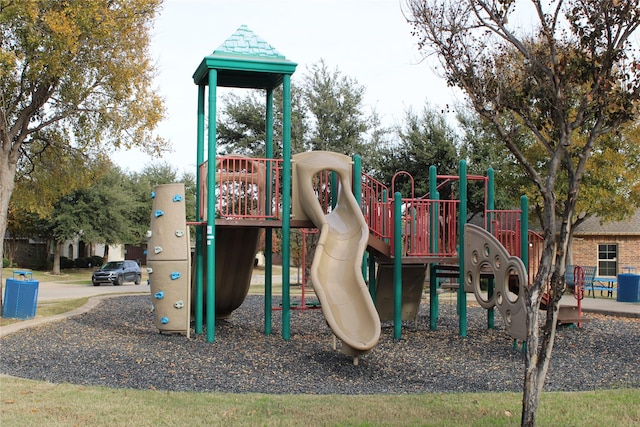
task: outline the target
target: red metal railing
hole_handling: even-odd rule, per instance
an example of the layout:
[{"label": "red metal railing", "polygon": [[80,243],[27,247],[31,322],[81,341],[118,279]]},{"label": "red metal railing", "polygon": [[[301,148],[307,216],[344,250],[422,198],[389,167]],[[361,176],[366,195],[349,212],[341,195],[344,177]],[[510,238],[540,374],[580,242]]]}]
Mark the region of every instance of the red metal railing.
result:
[{"label": "red metal railing", "polygon": [[363,173],[361,186],[362,192],[361,201],[362,211],[371,233],[378,238],[388,242],[391,236],[392,212],[388,198],[389,194],[388,188],[383,184],[367,174]]},{"label": "red metal railing", "polygon": [[[215,195],[217,199],[216,215],[221,218],[235,219],[244,218],[264,219],[269,218],[275,219],[279,217],[280,197],[280,185],[282,161],[278,159],[262,159],[237,156],[221,156],[216,158],[216,184]],[[207,186],[207,163],[201,165],[201,187],[202,191],[201,204],[201,212],[206,212]]]},{"label": "red metal railing", "polygon": [[[401,256],[431,256],[452,257],[456,255],[457,237],[457,207],[460,201],[454,200],[403,199],[403,216],[402,220],[403,228],[403,246]],[[395,247],[392,252],[397,253]]]},{"label": "red metal railing", "polygon": [[[282,159],[262,159],[237,156],[221,156],[216,158],[216,215],[221,218],[236,219],[244,218],[267,219],[280,219]],[[457,218],[459,200],[432,200],[424,197],[402,199],[403,246],[400,250],[402,256],[430,256],[455,257],[457,252],[458,222]],[[393,199],[388,187],[364,172],[361,178],[362,197],[362,210],[371,234],[391,245],[393,241]],[[488,210],[486,214],[487,228],[505,247],[513,256],[520,256],[520,220],[521,212],[517,210]],[[332,174],[329,170],[318,173],[314,178],[314,190],[326,214],[331,211]],[[529,236],[529,276],[531,281],[538,269],[543,237],[530,231]],[[201,211],[206,219],[207,179],[207,163],[201,165]],[[448,183],[458,177],[438,176]],[[397,252],[391,247],[392,253]],[[338,178],[335,185],[339,185]]]},{"label": "red metal railing", "polygon": [[497,238],[511,255],[521,257],[521,210],[487,210],[485,215],[486,221],[486,228],[493,236]]}]

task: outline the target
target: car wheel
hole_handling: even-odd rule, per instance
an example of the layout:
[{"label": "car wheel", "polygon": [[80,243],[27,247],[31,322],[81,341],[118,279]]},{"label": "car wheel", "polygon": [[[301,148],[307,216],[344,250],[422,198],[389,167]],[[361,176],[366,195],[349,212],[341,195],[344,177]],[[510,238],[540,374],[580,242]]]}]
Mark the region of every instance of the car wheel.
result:
[{"label": "car wheel", "polygon": [[114,284],[116,286],[121,286],[123,284],[124,280],[123,276],[118,276]]},{"label": "car wheel", "polygon": [[101,284],[98,282],[92,282],[93,284],[93,286],[98,286]]},{"label": "car wheel", "polygon": [[137,274],[136,277],[134,284],[137,285],[139,285],[141,281],[141,275],[139,274]]}]

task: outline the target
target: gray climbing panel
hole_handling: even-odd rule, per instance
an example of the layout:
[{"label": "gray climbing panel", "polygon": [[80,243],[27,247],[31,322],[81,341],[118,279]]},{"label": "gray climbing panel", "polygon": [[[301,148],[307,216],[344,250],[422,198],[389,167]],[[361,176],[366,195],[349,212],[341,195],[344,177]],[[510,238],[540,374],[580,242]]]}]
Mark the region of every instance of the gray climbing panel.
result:
[{"label": "gray climbing panel", "polygon": [[[525,340],[527,336],[525,287],[528,282],[526,269],[521,259],[510,255],[503,246],[495,237],[485,230],[472,224],[465,224],[464,267],[465,276],[464,283],[464,292],[472,292],[481,306],[486,309],[497,307],[504,320],[507,332],[516,340]],[[481,290],[481,278],[494,277],[494,294],[490,297]]]}]

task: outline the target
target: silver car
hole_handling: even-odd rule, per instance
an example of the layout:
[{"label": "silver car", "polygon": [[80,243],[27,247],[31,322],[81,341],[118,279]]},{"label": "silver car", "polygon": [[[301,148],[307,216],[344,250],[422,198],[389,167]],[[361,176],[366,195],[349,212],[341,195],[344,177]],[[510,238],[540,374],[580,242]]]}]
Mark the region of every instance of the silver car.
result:
[{"label": "silver car", "polygon": [[98,286],[102,283],[108,283],[119,286],[126,282],[133,282],[137,285],[139,285],[141,281],[141,270],[139,266],[135,261],[126,260],[124,261],[111,261],[106,263],[98,270],[94,271],[92,278],[92,282],[94,286]]}]

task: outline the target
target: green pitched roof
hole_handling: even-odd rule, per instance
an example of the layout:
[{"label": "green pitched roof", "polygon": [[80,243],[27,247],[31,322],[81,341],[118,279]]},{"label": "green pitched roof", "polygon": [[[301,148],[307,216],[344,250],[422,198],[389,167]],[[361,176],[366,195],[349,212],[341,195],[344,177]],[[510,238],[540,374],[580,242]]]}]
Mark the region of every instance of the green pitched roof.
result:
[{"label": "green pitched roof", "polygon": [[243,25],[212,53],[203,59],[193,76],[195,84],[207,84],[209,71],[214,69],[218,71],[217,86],[249,88],[274,88],[282,83],[283,76],[287,74],[292,75],[298,65],[288,60],[271,45],[251,31],[246,25]]},{"label": "green pitched roof", "polygon": [[280,54],[273,46],[254,33],[245,25],[241,25],[235,33],[231,36],[213,52],[213,55],[222,55],[226,54],[235,55],[244,55],[250,57],[264,57],[281,59],[285,59],[284,55]]}]

